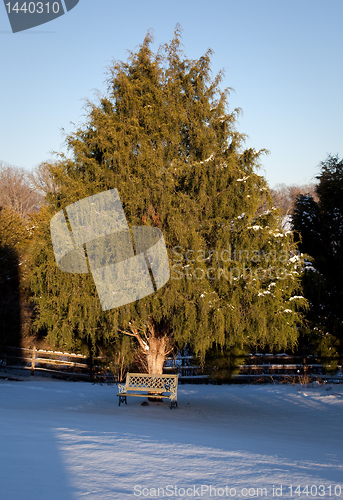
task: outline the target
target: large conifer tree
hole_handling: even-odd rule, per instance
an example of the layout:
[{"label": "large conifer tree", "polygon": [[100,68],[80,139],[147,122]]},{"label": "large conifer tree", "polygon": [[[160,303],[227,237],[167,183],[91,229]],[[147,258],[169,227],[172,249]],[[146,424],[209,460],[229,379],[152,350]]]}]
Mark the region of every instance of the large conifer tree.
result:
[{"label": "large conifer tree", "polygon": [[[237,110],[230,111],[228,105],[229,90],[220,90],[222,75],[211,78],[209,51],[197,61],[185,58],[181,49],[181,35],[178,27],[173,40],[154,54],[151,49],[152,38],[149,32],[137,52],[132,52],[127,62],[116,62],[111,66],[107,93],[95,103],[89,103],[87,119],[83,127],[67,137],[71,158],[62,157],[58,163],[49,167],[58,189],[49,196],[49,206],[38,216],[32,283],[37,305],[37,325],[47,328],[51,339],[69,348],[78,337],[93,344],[125,333],[136,338],[141,350],[143,364],[150,373],[161,373],[166,354],[175,342],[180,347],[188,343],[201,358],[214,345],[268,346],[272,348],[284,348],[297,342],[296,324],[299,320],[298,300],[292,298],[300,284],[291,233],[281,233],[278,212],[272,208],[266,180],[256,172],[261,152],[243,148],[244,137],[235,130]],[[62,273],[56,267],[49,237],[49,218],[60,209],[83,198],[113,188],[118,188],[129,226],[145,225],[159,227],[163,233],[169,253],[171,277],[168,283],[155,293],[136,302],[106,312],[102,311],[91,276]]]}]

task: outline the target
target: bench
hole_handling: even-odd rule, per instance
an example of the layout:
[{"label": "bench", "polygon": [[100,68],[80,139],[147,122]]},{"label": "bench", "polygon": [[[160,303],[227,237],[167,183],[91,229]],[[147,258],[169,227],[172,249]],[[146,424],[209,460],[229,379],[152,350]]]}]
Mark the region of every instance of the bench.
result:
[{"label": "bench", "polygon": [[168,398],[171,402],[170,408],[177,407],[177,395],[178,375],[168,375],[166,374],[156,375],[137,373],[127,373],[125,384],[118,384],[119,393],[117,394],[119,397],[119,407],[121,403],[127,404],[127,396],[145,397],[162,399],[160,398]]}]

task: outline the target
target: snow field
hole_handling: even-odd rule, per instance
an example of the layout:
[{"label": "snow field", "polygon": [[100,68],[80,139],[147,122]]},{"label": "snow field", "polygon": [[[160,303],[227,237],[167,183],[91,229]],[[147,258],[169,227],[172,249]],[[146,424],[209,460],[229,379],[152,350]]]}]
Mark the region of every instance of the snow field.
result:
[{"label": "snow field", "polygon": [[95,385],[83,382],[65,382],[32,378],[21,382],[0,380],[0,482],[1,498],[5,500],[76,500],[85,498],[93,500],[149,498],[191,498],[196,499],[225,498],[343,498],[343,451],[342,447],[343,387],[338,385],[307,388],[289,385],[224,385],[178,385],[178,409],[170,410],[168,401],[141,406],[143,398],[128,398],[128,404],[118,407],[117,386]]}]

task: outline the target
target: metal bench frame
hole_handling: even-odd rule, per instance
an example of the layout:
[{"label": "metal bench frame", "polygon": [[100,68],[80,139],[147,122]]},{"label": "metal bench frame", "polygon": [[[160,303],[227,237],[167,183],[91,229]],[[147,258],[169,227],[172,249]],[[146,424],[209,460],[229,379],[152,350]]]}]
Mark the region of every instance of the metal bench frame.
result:
[{"label": "metal bench frame", "polygon": [[160,398],[167,398],[171,400],[170,408],[177,407],[177,393],[178,379],[179,375],[170,375],[164,374],[160,375],[156,375],[137,373],[127,373],[125,384],[118,384],[119,393],[117,394],[119,397],[119,406],[123,403],[127,404],[127,396],[145,397],[162,399]]}]

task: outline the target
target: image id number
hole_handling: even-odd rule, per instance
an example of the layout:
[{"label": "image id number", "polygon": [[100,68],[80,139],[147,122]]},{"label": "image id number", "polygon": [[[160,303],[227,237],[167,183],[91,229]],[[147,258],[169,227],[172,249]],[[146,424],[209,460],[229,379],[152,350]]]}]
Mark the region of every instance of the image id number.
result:
[{"label": "image id number", "polygon": [[318,497],[316,496],[323,497],[340,497],[342,493],[342,489],[340,485],[331,485],[327,486],[323,485],[315,486],[317,485],[307,485],[305,486],[295,485],[288,486],[290,495],[292,497],[308,496],[307,497],[313,496]]},{"label": "image id number", "polygon": [[57,2],[26,2],[26,1],[19,5],[19,2],[10,2],[6,3],[7,11],[10,15],[11,12],[20,13],[31,14],[36,13],[40,14],[45,13],[49,14],[51,12],[55,14],[59,13],[60,8],[60,4]]}]

